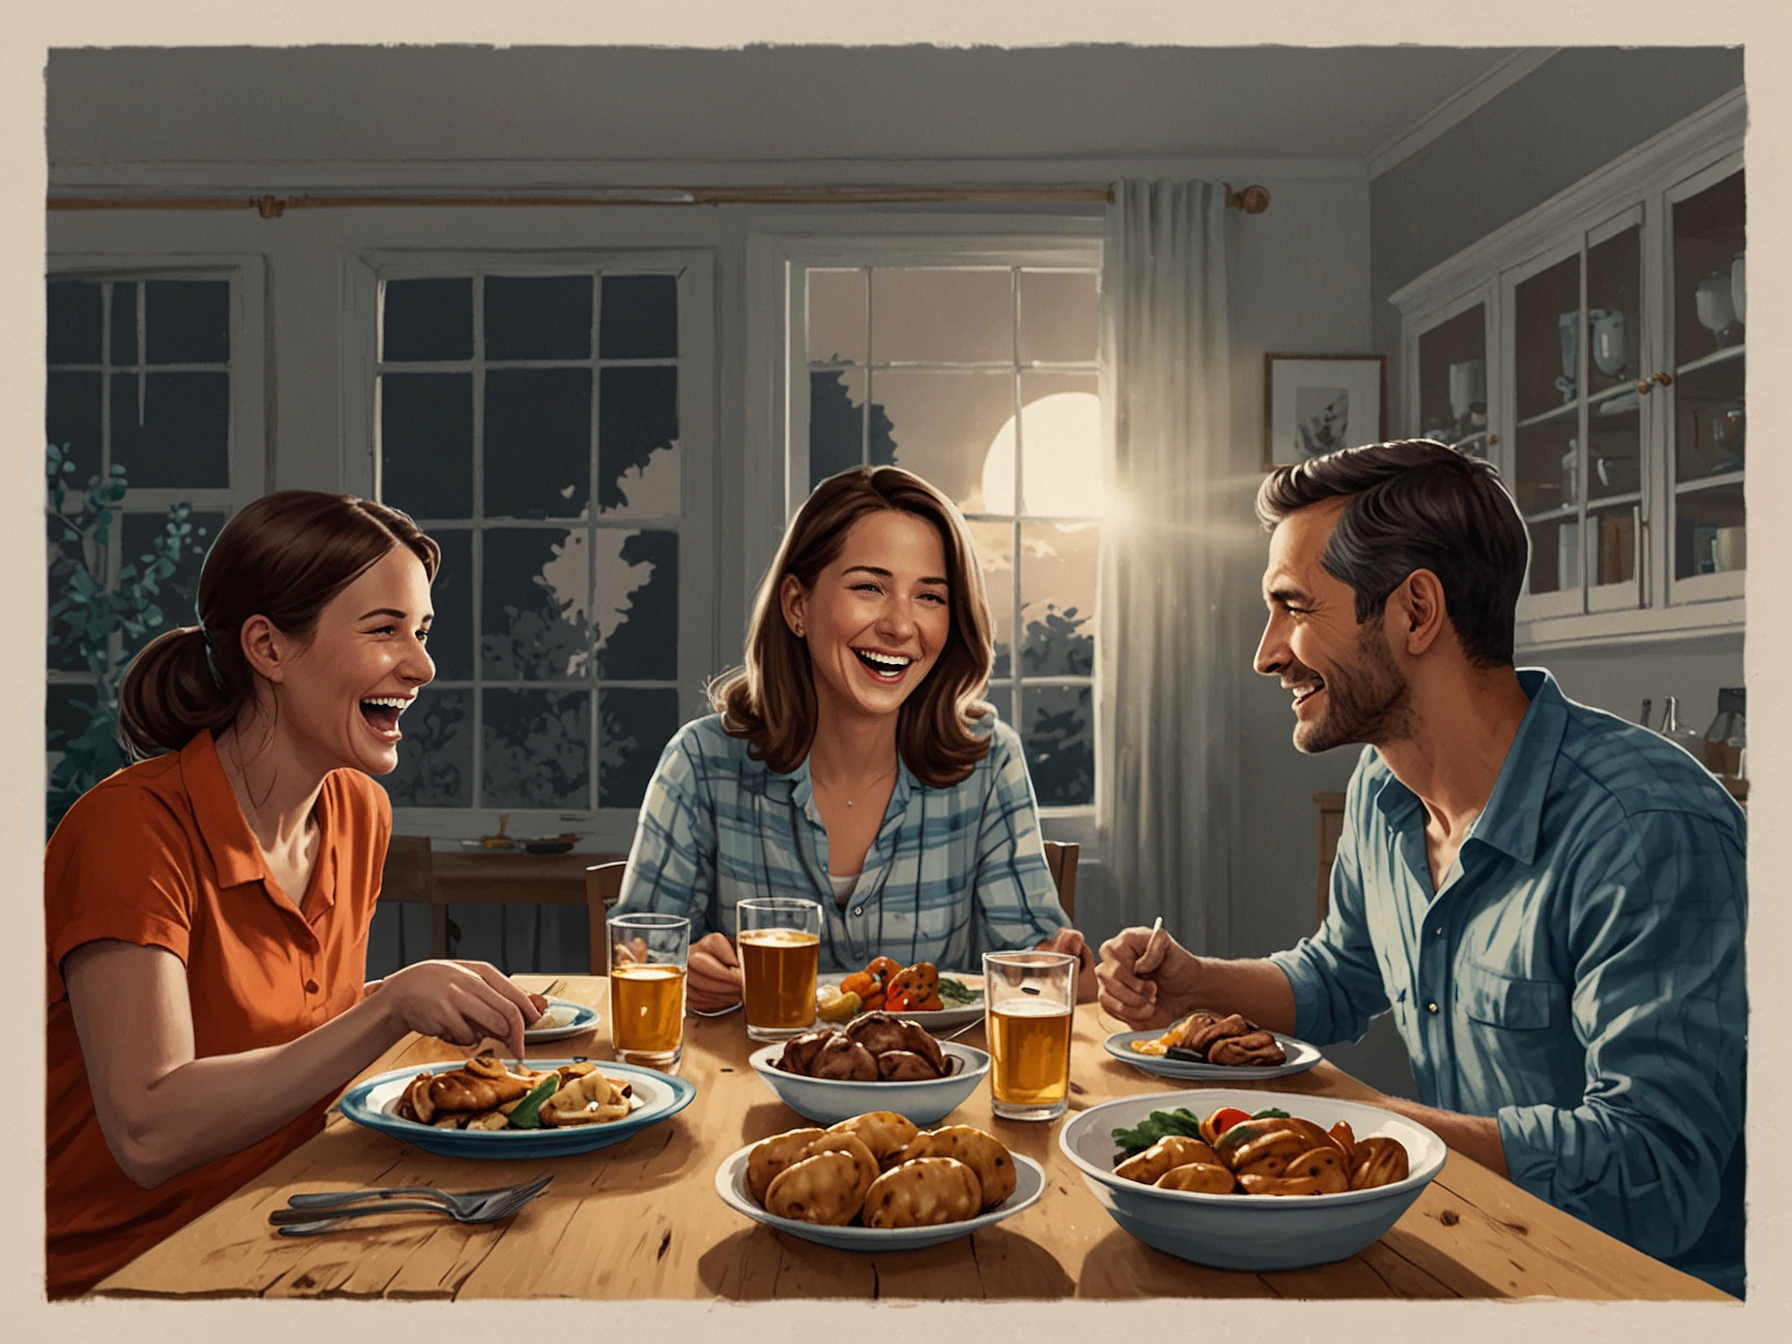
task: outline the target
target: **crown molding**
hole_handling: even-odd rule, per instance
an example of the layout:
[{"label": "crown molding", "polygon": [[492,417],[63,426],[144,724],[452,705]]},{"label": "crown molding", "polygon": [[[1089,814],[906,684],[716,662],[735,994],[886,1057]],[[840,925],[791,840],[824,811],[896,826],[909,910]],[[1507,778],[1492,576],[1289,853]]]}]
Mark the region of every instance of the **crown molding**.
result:
[{"label": "crown molding", "polygon": [[1412,155],[1462,121],[1541,66],[1563,48],[1534,48],[1513,53],[1461,87],[1412,125],[1372,149],[1366,159],[1368,176],[1372,180]]}]

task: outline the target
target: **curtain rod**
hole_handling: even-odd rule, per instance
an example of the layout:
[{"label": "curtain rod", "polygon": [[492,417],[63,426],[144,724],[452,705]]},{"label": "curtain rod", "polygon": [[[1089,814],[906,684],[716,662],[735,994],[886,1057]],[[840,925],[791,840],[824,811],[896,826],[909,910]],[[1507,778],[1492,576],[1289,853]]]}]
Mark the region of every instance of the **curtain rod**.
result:
[{"label": "curtain rod", "polygon": [[[458,196],[316,195],[237,197],[114,198],[51,197],[46,204],[49,211],[110,210],[257,210],[263,218],[279,218],[289,209],[412,207],[559,207],[751,204],[755,205],[987,203],[1113,203],[1111,187],[920,188],[864,187],[715,187],[707,188],[618,188],[573,195]],[[1226,186],[1226,204],[1247,214],[1260,214],[1269,207],[1269,191],[1254,183],[1238,191]]]}]

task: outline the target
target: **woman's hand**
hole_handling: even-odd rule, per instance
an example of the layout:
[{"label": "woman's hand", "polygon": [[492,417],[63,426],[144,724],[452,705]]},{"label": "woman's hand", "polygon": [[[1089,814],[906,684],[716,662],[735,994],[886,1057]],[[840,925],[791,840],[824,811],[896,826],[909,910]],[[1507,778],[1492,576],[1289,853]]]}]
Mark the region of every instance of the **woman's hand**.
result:
[{"label": "woman's hand", "polygon": [[1068,927],[1059,930],[1050,938],[1038,945],[1037,950],[1074,955],[1078,960],[1076,980],[1078,1002],[1091,1002],[1097,998],[1096,957],[1078,930]]},{"label": "woman's hand", "polygon": [[547,1010],[546,998],[525,991],[488,963],[472,961],[427,961],[408,966],[385,978],[374,1001],[396,1025],[464,1047],[471,1047],[488,1037],[503,1044],[507,1058],[520,1059],[524,1056],[524,1031]]},{"label": "woman's hand", "polygon": [[691,946],[688,959],[687,994],[690,1009],[703,1012],[716,1012],[740,1002],[742,995],[742,978],[734,945],[723,933],[713,932],[704,936]]}]

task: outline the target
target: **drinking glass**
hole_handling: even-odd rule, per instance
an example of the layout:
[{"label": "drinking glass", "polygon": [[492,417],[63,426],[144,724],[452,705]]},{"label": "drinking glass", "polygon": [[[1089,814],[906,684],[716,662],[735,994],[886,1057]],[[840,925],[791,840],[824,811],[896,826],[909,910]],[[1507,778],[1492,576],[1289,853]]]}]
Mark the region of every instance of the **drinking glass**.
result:
[{"label": "drinking glass", "polygon": [[686,917],[649,913],[624,913],[608,918],[608,966],[611,1033],[615,1057],[622,1062],[642,1065],[674,1073],[682,1055],[686,979],[690,938],[690,921]]},{"label": "drinking glass", "polygon": [[984,954],[986,1036],[992,1061],[990,1073],[993,1112],[997,1117],[1014,1120],[1053,1120],[1067,1113],[1070,1051],[1076,990],[1077,957],[1035,950]]},{"label": "drinking glass", "polygon": [[742,974],[744,1015],[750,1039],[762,1041],[781,1041],[810,1030],[815,1024],[821,907],[812,901],[782,896],[744,899],[737,903],[737,949]]}]

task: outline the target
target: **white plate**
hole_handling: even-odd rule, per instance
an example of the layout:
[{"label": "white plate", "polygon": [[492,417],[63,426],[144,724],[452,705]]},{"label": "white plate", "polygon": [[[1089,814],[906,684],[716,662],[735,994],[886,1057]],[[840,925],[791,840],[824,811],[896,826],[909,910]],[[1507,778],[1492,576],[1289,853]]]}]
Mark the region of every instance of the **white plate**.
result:
[{"label": "white plate", "polygon": [[525,1043],[532,1044],[554,1041],[581,1034],[594,1029],[600,1020],[600,1015],[597,1009],[567,1000],[549,997],[548,1002],[550,1010],[557,1008],[573,1010],[573,1019],[566,1025],[525,1030]]},{"label": "white plate", "polygon": [[[984,1005],[981,998],[975,1004],[948,1008],[937,1011],[902,1011],[894,1013],[898,1017],[915,1022],[930,1032],[955,1028],[981,1019],[984,1013]],[[942,978],[957,980],[971,990],[982,993],[982,975],[943,973]],[[828,973],[818,977],[818,988],[823,985],[837,985],[850,973]],[[818,1019],[816,1026],[846,1026],[847,1022],[829,1022]]]},{"label": "white plate", "polygon": [[882,1252],[920,1249],[941,1244],[998,1222],[1036,1203],[1044,1191],[1045,1179],[1041,1166],[1029,1157],[1013,1152],[1017,1185],[1015,1192],[998,1207],[966,1221],[933,1226],[896,1229],[876,1229],[859,1226],[822,1226],[774,1216],[754,1202],[747,1192],[745,1182],[748,1156],[755,1145],[749,1144],[727,1157],[717,1170],[715,1182],[716,1193],[732,1208],[751,1219],[805,1240],[838,1249],[862,1252]]},{"label": "white plate", "polygon": [[1129,1048],[1131,1042],[1151,1040],[1161,1037],[1167,1028],[1117,1033],[1107,1037],[1103,1044],[1109,1054],[1149,1074],[1185,1081],[1248,1081],[1274,1079],[1310,1069],[1323,1058],[1317,1047],[1300,1040],[1274,1032],[1270,1033],[1282,1047],[1287,1058],[1283,1064],[1270,1066],[1227,1066],[1168,1059],[1163,1057],[1140,1054]]}]

